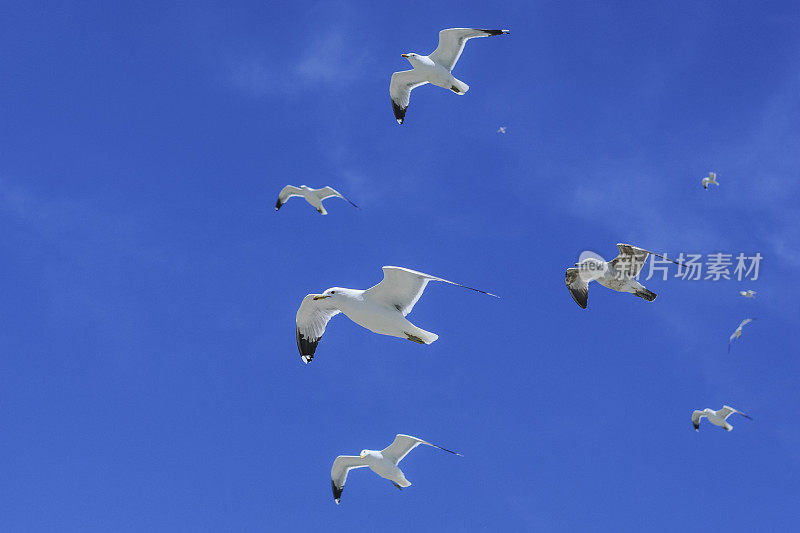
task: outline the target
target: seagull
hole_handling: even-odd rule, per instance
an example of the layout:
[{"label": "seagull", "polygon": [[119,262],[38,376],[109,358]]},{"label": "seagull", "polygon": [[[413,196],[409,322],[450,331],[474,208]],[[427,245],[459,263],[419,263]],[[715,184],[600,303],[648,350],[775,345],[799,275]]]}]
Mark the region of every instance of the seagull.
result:
[{"label": "seagull", "polygon": [[709,172],[709,173],[708,177],[706,177],[702,178],[701,183],[703,187],[703,188],[707,190],[709,184],[713,184],[719,186],[719,184],[716,180],[716,174],[713,172]]},{"label": "seagull", "polygon": [[507,127],[501,125],[497,131],[498,133],[505,134],[507,130]]},{"label": "seagull", "polygon": [[317,210],[322,215],[327,215],[327,212],[323,206],[322,201],[331,197],[338,197],[346,200],[355,207],[359,207],[330,186],[318,189],[314,189],[304,185],[297,187],[290,185],[286,185],[281,191],[275,206],[277,212],[290,197],[301,196]]},{"label": "seagull", "polygon": [[742,334],[742,327],[756,319],[752,318],[748,318],[743,320],[736,329],[730,337],[729,340],[728,353],[730,352],[731,344],[734,340],[740,338]]},{"label": "seagull", "polygon": [[429,281],[438,281],[462,287],[495,297],[496,295],[440,278],[405,268],[393,266],[382,266],[384,278],[380,283],[366,290],[333,287],[320,294],[309,294],[304,298],[296,315],[296,335],[298,348],[304,362],[308,363],[313,359],[316,348],[330,319],[341,312],[353,321],[375,333],[403,338],[421,344],[430,344],[438,339],[438,335],[419,328],[404,318],[409,314],[420,297]]},{"label": "seagull", "polygon": [[465,94],[469,88],[467,84],[455,78],[451,71],[455,66],[463,50],[467,40],[472,38],[508,34],[509,30],[474,29],[466,28],[451,28],[439,31],[439,42],[435,51],[427,56],[414,53],[401,54],[414,66],[412,70],[401,71],[392,73],[389,90],[394,113],[398,124],[402,124],[409,103],[411,90],[428,82],[461,95]]},{"label": "seagull", "polygon": [[640,284],[635,278],[646,261],[648,253],[675,263],[680,264],[665,257],[629,244],[618,243],[619,255],[611,261],[607,262],[594,257],[589,257],[575,264],[575,268],[567,268],[566,273],[566,284],[575,302],[582,308],[586,309],[588,302],[588,283],[593,280],[610,289],[620,292],[627,292],[649,301],[653,301],[657,295]]},{"label": "seagull", "polygon": [[335,459],[331,471],[331,483],[334,499],[338,506],[348,473],[351,469],[367,467],[380,476],[391,481],[400,490],[411,485],[397,465],[408,453],[420,444],[431,446],[453,454],[461,456],[462,454],[449,450],[412,436],[401,434],[397,434],[391,445],[381,451],[369,450],[362,450],[359,456],[339,456]]},{"label": "seagull", "polygon": [[748,419],[753,420],[750,416],[729,406],[723,406],[721,410],[715,411],[709,408],[702,410],[695,410],[692,414],[692,423],[696,431],[699,431],[700,420],[705,417],[713,424],[717,426],[722,427],[727,431],[731,431],[734,427],[726,421],[729,416],[734,413],[738,413]]},{"label": "seagull", "polygon": [[740,295],[745,297],[748,298],[752,298],[755,296],[756,292],[756,291],[751,290],[748,290],[744,291],[740,291]]}]

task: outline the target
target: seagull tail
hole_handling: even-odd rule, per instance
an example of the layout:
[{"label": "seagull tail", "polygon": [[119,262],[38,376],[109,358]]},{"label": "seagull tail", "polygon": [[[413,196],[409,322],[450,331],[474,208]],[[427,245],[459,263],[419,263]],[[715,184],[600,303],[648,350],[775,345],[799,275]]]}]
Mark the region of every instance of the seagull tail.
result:
[{"label": "seagull tail", "polygon": [[652,301],[656,299],[657,295],[657,294],[644,288],[641,289],[634,293],[635,295],[648,301]]},{"label": "seagull tail", "polygon": [[469,89],[469,85],[460,80],[454,78],[454,85],[449,89],[453,92],[460,95],[464,95]]}]

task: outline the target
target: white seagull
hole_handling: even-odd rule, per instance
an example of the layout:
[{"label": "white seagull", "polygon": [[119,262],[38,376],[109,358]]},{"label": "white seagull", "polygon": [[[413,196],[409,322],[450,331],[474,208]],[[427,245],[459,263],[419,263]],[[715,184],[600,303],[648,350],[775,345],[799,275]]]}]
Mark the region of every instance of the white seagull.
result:
[{"label": "white seagull", "polygon": [[646,261],[648,253],[675,263],[680,264],[665,257],[629,244],[618,243],[619,255],[611,261],[607,262],[594,257],[589,257],[575,264],[575,268],[568,268],[566,272],[565,281],[571,295],[577,304],[582,308],[586,309],[588,302],[588,283],[593,280],[610,289],[620,292],[631,293],[648,301],[653,301],[657,295],[643,286],[635,278]]},{"label": "white seagull", "polygon": [[438,335],[419,328],[405,318],[419,299],[429,281],[438,281],[466,288],[492,296],[496,295],[437,277],[401,267],[383,266],[384,278],[380,283],[366,290],[333,287],[320,294],[309,294],[303,300],[296,316],[296,335],[298,348],[304,362],[308,363],[313,359],[316,348],[329,320],[340,312],[361,326],[375,333],[398,337],[422,344],[430,344],[438,339]]},{"label": "white seagull", "polygon": [[706,177],[702,178],[701,183],[703,187],[703,188],[707,190],[709,184],[713,184],[719,186],[719,184],[716,180],[716,174],[713,172],[709,172],[709,173],[708,177]]},{"label": "white seagull", "polygon": [[700,420],[705,417],[713,424],[717,426],[722,427],[727,431],[731,431],[734,427],[726,421],[729,416],[734,413],[737,413],[751,420],[753,419],[746,414],[731,407],[727,406],[723,406],[721,410],[715,411],[709,408],[702,410],[695,410],[692,415],[692,423],[696,431],[699,431]]},{"label": "white seagull", "polygon": [[327,212],[323,206],[322,201],[328,198],[337,197],[344,199],[355,207],[359,207],[340,193],[331,187],[325,187],[318,189],[314,189],[304,185],[297,187],[290,185],[286,185],[281,191],[275,206],[277,212],[287,201],[290,197],[302,196],[310,204],[322,215],[327,215]]},{"label": "white seagull", "polygon": [[730,352],[731,345],[734,340],[740,338],[742,334],[742,328],[747,324],[755,320],[754,318],[748,318],[743,320],[736,329],[730,337],[729,340],[728,352]]},{"label": "white seagull", "polygon": [[463,50],[467,40],[472,38],[508,34],[509,30],[474,29],[466,28],[452,28],[439,31],[439,42],[436,50],[427,56],[414,53],[401,54],[414,66],[412,70],[401,71],[392,73],[389,90],[394,113],[398,124],[402,124],[409,103],[411,90],[419,86],[429,83],[448,89],[459,95],[465,94],[469,88],[467,84],[455,78],[451,71],[455,66]]},{"label": "white seagull", "polygon": [[740,291],[740,295],[745,297],[748,298],[752,298],[755,296],[756,292],[756,291],[751,290],[748,290],[744,291]]},{"label": "white seagull", "polygon": [[380,476],[391,481],[400,490],[411,485],[397,465],[411,450],[421,444],[432,446],[453,454],[461,456],[461,454],[441,447],[412,436],[401,434],[397,434],[391,445],[381,451],[369,450],[362,450],[359,456],[339,456],[335,459],[331,471],[331,482],[333,494],[336,504],[339,504],[348,473],[351,469],[367,467]]},{"label": "white seagull", "polygon": [[507,131],[507,127],[501,125],[497,131],[498,133],[505,134]]}]

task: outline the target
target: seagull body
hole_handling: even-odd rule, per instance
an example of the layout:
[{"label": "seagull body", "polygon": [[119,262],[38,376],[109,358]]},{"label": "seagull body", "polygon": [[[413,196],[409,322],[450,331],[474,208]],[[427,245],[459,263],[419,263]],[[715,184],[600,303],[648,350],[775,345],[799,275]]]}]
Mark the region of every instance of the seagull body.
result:
[{"label": "seagull body", "polygon": [[318,189],[314,189],[304,185],[297,187],[288,185],[281,190],[274,209],[278,211],[291,197],[300,196],[304,198],[310,204],[322,215],[327,215],[327,212],[323,206],[322,201],[328,198],[337,197],[344,199],[355,207],[359,207],[337,191],[331,187],[326,187]]},{"label": "seagull body", "polygon": [[497,131],[498,133],[505,134],[507,130],[507,127],[503,126],[501,126]]},{"label": "seagull body", "polygon": [[384,279],[380,283],[366,290],[333,287],[320,294],[309,294],[303,300],[296,316],[296,333],[298,348],[304,362],[308,363],[313,359],[316,348],[329,320],[341,312],[354,322],[375,333],[403,338],[421,344],[430,344],[438,339],[438,335],[417,327],[405,318],[419,299],[429,281],[438,281],[459,286],[496,297],[490,293],[416,271],[400,267],[383,266]]},{"label": "seagull body", "polygon": [[717,411],[707,408],[701,411],[699,410],[694,411],[692,415],[692,423],[696,431],[699,431],[700,420],[705,417],[713,424],[723,428],[727,431],[732,431],[733,426],[727,422],[727,418],[733,413],[737,413],[751,420],[753,419],[746,414],[731,407],[727,406],[723,406],[723,408]]},{"label": "seagull body", "polygon": [[709,176],[707,177],[702,178],[701,183],[703,187],[703,188],[707,190],[709,184],[713,184],[719,186],[719,184],[716,180],[716,174],[713,172],[709,172]]},{"label": "seagull body", "polygon": [[751,290],[747,290],[745,291],[740,291],[740,295],[748,298],[752,298],[755,296],[756,292],[756,291]]},{"label": "seagull body", "polygon": [[357,468],[367,467],[380,476],[391,481],[399,490],[411,485],[397,465],[411,450],[421,444],[431,446],[460,456],[460,454],[409,435],[397,434],[392,444],[381,451],[371,450],[362,450],[359,456],[338,456],[334,461],[331,472],[332,488],[335,502],[339,504],[349,470]]},{"label": "seagull body", "polygon": [[587,258],[580,262],[575,264],[575,268],[567,268],[565,280],[570,293],[577,304],[584,309],[588,306],[588,283],[594,280],[603,286],[618,292],[625,292],[633,294],[648,301],[653,301],[657,295],[643,286],[635,278],[643,266],[649,253],[664,258],[664,257],[649,251],[628,244],[618,243],[619,254],[616,258],[608,262],[592,257]]},{"label": "seagull body", "polygon": [[397,123],[402,124],[410,99],[410,93],[414,88],[429,83],[450,90],[456,94],[463,95],[468,91],[469,86],[453,76],[452,71],[462,52],[467,40],[478,37],[484,37],[509,33],[509,30],[496,30],[461,28],[452,28],[439,31],[439,42],[436,50],[427,56],[414,53],[402,54],[413,66],[412,70],[401,71],[393,73],[390,83],[390,96]]},{"label": "seagull body", "polygon": [[748,319],[743,320],[736,329],[730,337],[729,340],[728,352],[730,352],[731,345],[734,340],[740,338],[742,334],[742,327],[756,319],[750,318],[746,318]]}]

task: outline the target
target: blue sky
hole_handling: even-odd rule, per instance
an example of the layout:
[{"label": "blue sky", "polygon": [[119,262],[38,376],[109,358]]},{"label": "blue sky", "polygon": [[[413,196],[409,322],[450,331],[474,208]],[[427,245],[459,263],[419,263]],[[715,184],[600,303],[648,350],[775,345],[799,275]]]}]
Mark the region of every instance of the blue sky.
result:
[{"label": "blue sky", "polygon": [[[799,6],[793,2],[407,2],[398,7],[372,2],[41,3],[9,1],[0,8],[0,352],[0,529],[7,531],[408,531],[786,531],[800,528],[800,430],[788,424],[800,405],[796,274],[800,265],[800,70]],[[409,318],[441,338],[430,347],[372,334],[340,316],[332,321],[311,365],[302,364],[295,345],[294,315],[303,296],[333,286],[367,288],[380,280],[382,264],[409,267],[497,293],[500,301],[444,284],[431,284]],[[587,311],[577,308],[564,285],[564,272],[584,249],[612,258],[619,241],[666,253],[761,253],[764,257],[757,282],[650,280],[645,285],[660,295],[654,303],[591,286]],[[389,74],[410,67],[400,53],[433,51],[438,29],[457,26],[509,28],[511,35],[471,41],[454,73],[472,87],[463,98],[432,86],[414,90],[404,126],[396,125],[388,98]],[[401,431],[464,453],[463,459],[428,448],[415,450],[401,465],[413,486],[401,492],[368,471],[353,471],[339,507],[331,499],[329,470],[336,455],[384,447]],[[363,208],[330,199],[326,218],[298,199],[274,213],[275,196],[286,183],[337,187]],[[752,414],[729,434],[708,425],[692,431],[690,412],[725,403]],[[727,355],[727,338],[743,317],[758,317]],[[703,192],[699,179],[716,171],[721,186]],[[746,287],[759,291],[754,301],[737,296]]]}]

